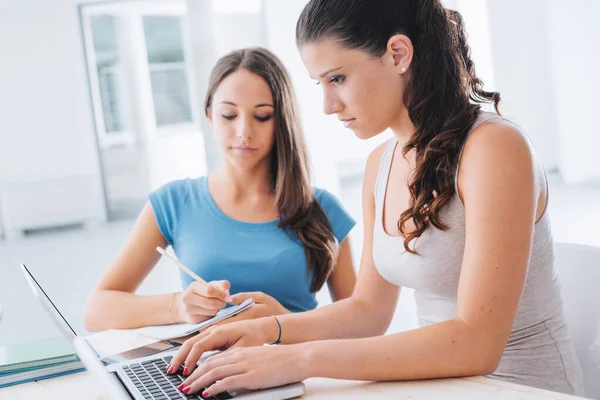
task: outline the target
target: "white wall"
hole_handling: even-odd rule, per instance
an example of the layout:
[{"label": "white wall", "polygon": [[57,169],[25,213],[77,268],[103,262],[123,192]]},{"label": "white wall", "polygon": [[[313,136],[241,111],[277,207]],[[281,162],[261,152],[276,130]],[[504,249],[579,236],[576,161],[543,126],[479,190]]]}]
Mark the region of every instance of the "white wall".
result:
[{"label": "white wall", "polygon": [[471,49],[471,57],[475,64],[477,75],[484,83],[487,90],[495,90],[495,82],[494,71],[489,23],[490,19],[488,5],[488,0],[448,0],[443,2],[447,8],[453,9],[459,11],[463,17],[468,37],[468,42]]},{"label": "white wall", "polygon": [[600,26],[596,17],[600,14],[600,2],[593,0],[571,0],[567,2],[556,0],[546,0],[544,4],[545,23],[549,46],[549,64],[545,70],[552,74],[553,92],[552,101],[557,112],[555,121],[558,131],[558,156],[561,174],[566,183],[580,183],[592,181],[600,182],[600,164],[598,154],[600,147],[600,126],[597,121],[600,107],[600,43]]},{"label": "white wall", "polygon": [[558,146],[557,107],[554,101],[555,93],[550,67],[549,46],[543,12],[543,1],[501,0],[503,1],[488,1],[491,43],[496,90],[502,94],[501,112],[519,124],[532,140],[546,169],[550,170],[558,168]]},{"label": "white wall", "polygon": [[213,14],[214,20],[214,35],[217,53],[217,58],[235,49],[257,46],[266,46],[267,42],[264,33],[262,22],[262,16],[259,11],[258,13],[217,13]]},{"label": "white wall", "polygon": [[[600,68],[600,57],[597,40],[600,36],[600,27],[594,17],[600,10],[600,2],[592,0],[579,0],[566,2],[558,0],[444,0],[444,4],[463,13],[478,73],[484,80],[485,86],[501,92],[502,97],[501,112],[519,124],[531,138],[546,169],[551,171],[557,169],[567,184],[576,184],[600,180],[600,167],[595,153],[600,144],[600,138],[596,115],[600,102],[596,94],[600,89],[600,78],[597,73]],[[487,33],[490,44],[487,53],[482,39]],[[491,58],[491,80],[487,75],[487,62]],[[481,23],[485,18],[489,24],[489,32]],[[487,16],[476,15],[487,7]]]},{"label": "white wall", "polygon": [[0,14],[0,47],[3,61],[0,65],[0,107],[2,111],[0,121],[0,155],[0,183],[60,177],[66,174],[86,174],[98,176],[98,165],[95,147],[95,140],[89,102],[77,12],[76,8],[69,4],[46,6],[41,2],[36,7],[16,5],[4,9]]},{"label": "white wall", "polygon": [[[77,10],[75,2],[55,1],[51,4],[42,0],[35,2],[5,2],[0,11],[0,52],[2,59],[0,71],[0,189],[9,184],[62,178],[74,175],[88,177],[100,188],[101,180],[89,99]],[[105,210],[96,210],[102,215]]]}]

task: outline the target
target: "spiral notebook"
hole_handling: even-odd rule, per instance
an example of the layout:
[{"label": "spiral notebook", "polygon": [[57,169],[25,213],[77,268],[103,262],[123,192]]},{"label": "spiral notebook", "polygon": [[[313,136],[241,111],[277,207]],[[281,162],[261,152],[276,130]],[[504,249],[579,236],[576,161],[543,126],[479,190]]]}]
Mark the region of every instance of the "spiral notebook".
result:
[{"label": "spiral notebook", "polygon": [[197,324],[184,324],[186,323],[168,325],[154,326],[150,326],[135,330],[141,335],[161,340],[167,340],[187,336],[200,330],[208,327],[225,319],[233,316],[251,307],[254,303],[254,299],[250,298],[239,304],[227,308],[221,309],[215,317]]}]

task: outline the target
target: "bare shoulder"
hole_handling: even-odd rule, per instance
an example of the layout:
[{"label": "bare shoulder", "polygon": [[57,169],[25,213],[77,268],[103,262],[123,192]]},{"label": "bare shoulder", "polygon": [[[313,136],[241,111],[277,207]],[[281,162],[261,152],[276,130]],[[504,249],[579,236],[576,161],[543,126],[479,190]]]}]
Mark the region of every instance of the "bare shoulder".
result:
[{"label": "bare shoulder", "polygon": [[510,121],[502,119],[493,119],[484,122],[473,131],[468,138],[463,151],[463,157],[467,157],[477,152],[508,154],[519,156],[528,156],[535,159],[535,151],[530,141],[520,127]]},{"label": "bare shoulder", "polygon": [[498,169],[502,170],[509,169],[521,169],[522,173],[528,170],[533,172],[537,158],[532,144],[523,131],[516,125],[507,120],[495,119],[486,121],[476,128],[468,137],[464,147],[459,168],[460,174],[466,169],[477,168]]},{"label": "bare shoulder", "polygon": [[464,146],[459,166],[458,183],[459,193],[463,199],[464,190],[469,190],[468,186],[488,182],[497,182],[502,179],[506,179],[514,183],[514,190],[519,190],[521,185],[533,185],[537,187],[545,181],[542,167],[539,161],[532,143],[520,127],[509,121],[501,119],[493,119],[483,123],[470,134]]}]

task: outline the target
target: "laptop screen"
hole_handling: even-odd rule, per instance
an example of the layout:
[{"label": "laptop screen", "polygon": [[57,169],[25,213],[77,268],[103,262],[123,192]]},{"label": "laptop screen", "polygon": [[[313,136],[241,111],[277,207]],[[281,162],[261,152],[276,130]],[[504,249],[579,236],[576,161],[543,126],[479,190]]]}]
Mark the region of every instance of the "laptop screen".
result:
[{"label": "laptop screen", "polygon": [[69,339],[72,341],[77,337],[77,334],[57,308],[25,265],[21,263],[21,268],[30,287],[35,296],[42,304],[48,313],[51,314],[53,320]]}]

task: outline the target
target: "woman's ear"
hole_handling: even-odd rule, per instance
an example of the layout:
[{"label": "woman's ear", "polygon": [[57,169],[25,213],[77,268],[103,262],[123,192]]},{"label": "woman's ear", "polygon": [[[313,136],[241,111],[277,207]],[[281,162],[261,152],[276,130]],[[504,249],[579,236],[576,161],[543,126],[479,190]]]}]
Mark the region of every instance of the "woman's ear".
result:
[{"label": "woman's ear", "polygon": [[401,34],[398,34],[393,36],[388,40],[386,52],[389,56],[391,66],[396,69],[399,74],[403,74],[408,71],[412,61],[414,50],[411,40],[405,35]]}]

